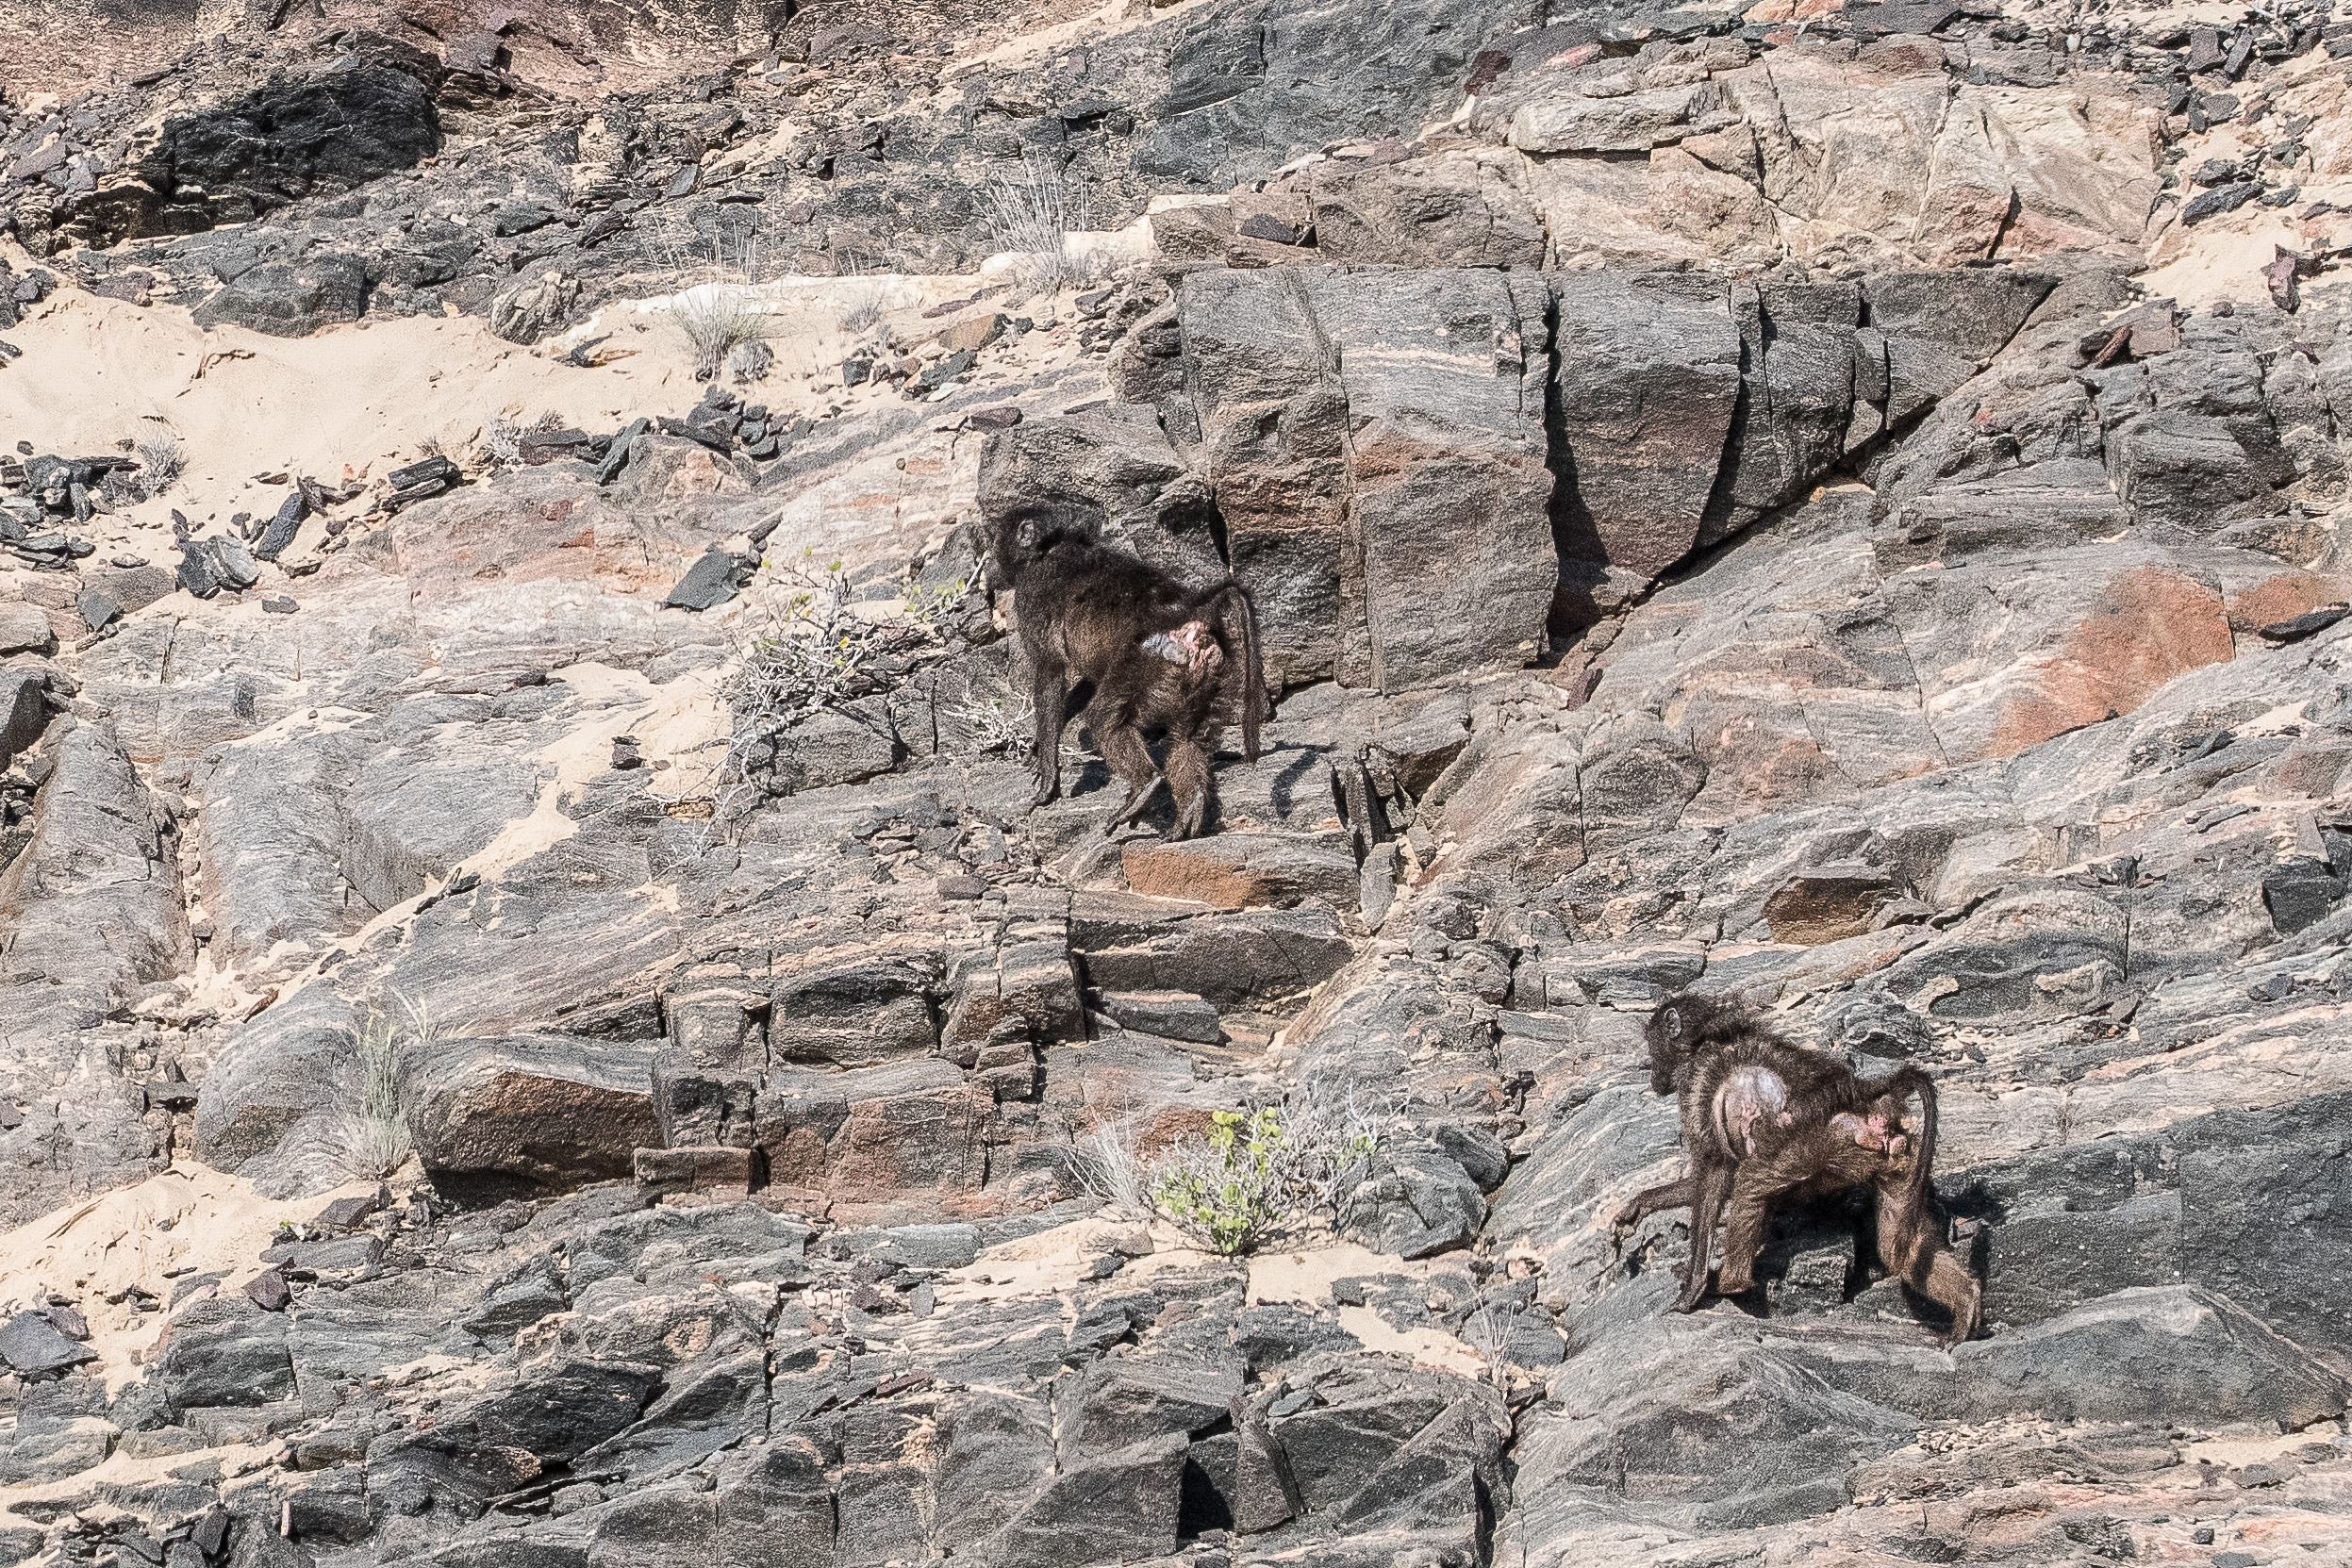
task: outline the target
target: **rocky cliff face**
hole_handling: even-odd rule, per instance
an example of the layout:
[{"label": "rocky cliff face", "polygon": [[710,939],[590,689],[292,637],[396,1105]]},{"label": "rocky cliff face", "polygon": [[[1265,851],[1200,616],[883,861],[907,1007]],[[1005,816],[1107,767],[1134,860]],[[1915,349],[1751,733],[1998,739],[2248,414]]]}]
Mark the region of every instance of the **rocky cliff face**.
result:
[{"label": "rocky cliff face", "polygon": [[[598,1568],[656,1563],[1353,1564],[2338,1560],[2350,1522],[2352,1164],[2346,557],[2352,253],[2352,25],[2327,14],[1938,4],[1650,6],[1212,0],[1106,9],[297,4],[28,8],[0,106],[0,1562]],[[1641,1020],[1681,991],[1744,994],[1802,1043],[1938,1082],[1942,1217],[1984,1290],[1988,1335],[1946,1352],[1843,1198],[1779,1213],[1753,1296],[1671,1317],[1685,1215],[1612,1238],[1610,1216],[1679,1161],[1673,1107],[1648,1091]],[[1068,797],[1033,809],[1016,596],[984,567],[1000,525],[1044,503],[1190,582],[1232,570],[1256,594],[1278,708],[1260,758],[1219,757],[1211,834],[1107,833],[1111,776],[1073,730]],[[1120,1182],[1119,1152],[1151,1161],[1264,1105],[1349,1123],[1350,1154],[1292,1229],[1228,1257]]]}]

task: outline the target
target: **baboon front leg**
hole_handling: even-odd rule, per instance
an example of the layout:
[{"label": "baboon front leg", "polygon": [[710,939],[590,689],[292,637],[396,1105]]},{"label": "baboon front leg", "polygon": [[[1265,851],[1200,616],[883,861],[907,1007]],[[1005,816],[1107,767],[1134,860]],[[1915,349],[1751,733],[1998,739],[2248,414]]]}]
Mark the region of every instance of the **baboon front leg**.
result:
[{"label": "baboon front leg", "polygon": [[1696,1190],[1693,1178],[1686,1176],[1674,1180],[1645,1189],[1619,1210],[1612,1223],[1613,1246],[1621,1246],[1623,1235],[1649,1214],[1665,1209],[1691,1206],[1695,1200]]},{"label": "baboon front leg", "polygon": [[1040,661],[1033,676],[1033,704],[1035,725],[1034,762],[1038,783],[1033,803],[1041,806],[1058,798],[1061,790],[1061,742],[1068,719],[1067,668],[1057,663],[1050,665]]},{"label": "baboon front leg", "polygon": [[1118,722],[1102,726],[1096,737],[1099,749],[1112,771],[1129,784],[1128,795],[1118,810],[1105,822],[1103,831],[1108,834],[1135,819],[1145,807],[1160,782],[1160,774],[1139,732],[1133,724]]},{"label": "baboon front leg", "polygon": [[1178,817],[1172,831],[1175,839],[1188,839],[1199,834],[1204,818],[1210,785],[1209,755],[1197,740],[1177,737],[1169,742],[1166,773]]},{"label": "baboon front leg", "polygon": [[1714,1230],[1732,1181],[1733,1171],[1730,1167],[1694,1172],[1691,1179],[1697,1188],[1691,1222],[1690,1254],[1681,1290],[1671,1310],[1685,1313],[1695,1311],[1707,1293]]}]

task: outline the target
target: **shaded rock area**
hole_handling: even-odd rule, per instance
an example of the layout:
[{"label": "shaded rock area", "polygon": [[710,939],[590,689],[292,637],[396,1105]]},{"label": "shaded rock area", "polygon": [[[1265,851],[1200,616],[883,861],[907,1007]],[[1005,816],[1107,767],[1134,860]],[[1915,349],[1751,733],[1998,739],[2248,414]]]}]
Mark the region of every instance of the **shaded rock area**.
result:
[{"label": "shaded rock area", "polygon": [[[38,0],[0,38],[64,87],[0,81],[0,1561],[225,1568],[925,1562],[1226,1568],[1932,1561],[2332,1561],[2352,1524],[2348,935],[2352,935],[2352,23],[2306,5],[2231,17],[2010,5],[1230,1],[1115,7],[123,4]],[[1675,1109],[1648,1088],[1643,1018],[1684,991],[1743,994],[1799,1043],[1937,1084],[1936,1223],[1984,1288],[1985,1334],[1943,1350],[1938,1309],[1882,1274],[1858,1197],[1782,1203],[1747,1296],[1672,1316],[1687,1212],[1611,1233],[1625,1200],[1679,1169]],[[1037,807],[1020,600],[989,568],[1001,532],[1044,512],[1201,588],[1230,573],[1254,599],[1275,708],[1254,761],[1220,736],[1206,834],[1176,842],[1165,791],[1129,826],[1085,723],[1064,736],[1067,795]],[[471,439],[232,472],[222,517],[175,489],[177,431],[234,427],[242,366],[347,397],[315,364],[407,332],[443,355],[412,395],[483,409]],[[1268,1105],[1336,1117],[1355,1156],[1295,1222],[1238,1258],[1187,1241],[1151,1162]],[[156,411],[125,402],[111,344],[171,329]],[[588,388],[542,419],[513,399],[548,382]]]}]

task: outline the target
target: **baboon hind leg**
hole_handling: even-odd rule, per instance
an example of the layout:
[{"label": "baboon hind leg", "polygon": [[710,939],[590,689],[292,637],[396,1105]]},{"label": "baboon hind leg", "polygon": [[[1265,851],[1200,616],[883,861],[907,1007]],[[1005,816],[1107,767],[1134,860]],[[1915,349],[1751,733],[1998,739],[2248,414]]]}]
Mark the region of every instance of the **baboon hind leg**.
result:
[{"label": "baboon hind leg", "polygon": [[1209,753],[1195,738],[1176,737],[1170,740],[1165,772],[1177,811],[1177,819],[1171,831],[1174,837],[1181,840],[1196,836],[1201,830],[1209,797],[1210,782]]},{"label": "baboon hind leg", "polygon": [[1107,834],[1137,818],[1154,793],[1162,779],[1138,729],[1129,723],[1121,722],[1101,725],[1095,738],[1107,765],[1130,788],[1119,809],[1106,821],[1103,831]]}]

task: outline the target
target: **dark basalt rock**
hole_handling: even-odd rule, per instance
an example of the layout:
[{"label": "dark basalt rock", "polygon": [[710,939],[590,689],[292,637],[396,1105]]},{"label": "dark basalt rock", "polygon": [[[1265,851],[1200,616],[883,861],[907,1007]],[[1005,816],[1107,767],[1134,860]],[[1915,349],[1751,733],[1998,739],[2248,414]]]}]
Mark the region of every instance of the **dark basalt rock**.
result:
[{"label": "dark basalt rock", "polygon": [[698,611],[714,608],[735,598],[759,567],[758,557],[715,549],[700,556],[663,602],[668,606]]},{"label": "dark basalt rock", "polygon": [[381,39],[369,41],[367,55],[349,55],[323,70],[289,72],[219,107],[167,120],[135,154],[129,168],[75,203],[68,228],[86,243],[108,246],[130,239],[194,233],[223,223],[244,223],[297,201],[352,190],[384,174],[407,168],[440,149],[440,125],[431,93],[439,71],[431,57]]},{"label": "dark basalt rock", "polygon": [[97,1359],[95,1351],[58,1331],[49,1313],[39,1312],[19,1312],[0,1328],[0,1361],[18,1373],[28,1377],[61,1373],[74,1366]]}]

